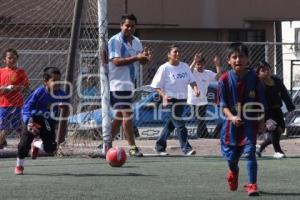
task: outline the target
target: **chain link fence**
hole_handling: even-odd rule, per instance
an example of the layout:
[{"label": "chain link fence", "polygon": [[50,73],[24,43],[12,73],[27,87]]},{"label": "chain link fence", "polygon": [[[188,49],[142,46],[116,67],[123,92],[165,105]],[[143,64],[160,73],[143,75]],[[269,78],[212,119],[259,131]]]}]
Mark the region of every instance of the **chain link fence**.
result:
[{"label": "chain link fence", "polygon": [[[168,47],[172,44],[178,45],[182,51],[182,61],[191,63],[196,52],[201,52],[206,60],[206,68],[215,71],[212,61],[215,55],[219,56],[221,60],[223,70],[227,70],[226,58],[227,56],[226,49],[230,42],[160,41],[142,41],[144,46],[150,47],[152,54],[152,60],[144,66],[141,66],[137,71],[137,88],[135,100],[135,106],[141,108],[141,104],[144,109],[134,109],[138,113],[134,117],[136,135],[140,135],[141,138],[156,138],[164,122],[164,116],[154,116],[153,111],[153,102],[145,102],[146,97],[153,92],[148,86],[151,82],[153,77],[160,65],[167,61],[167,55]],[[101,107],[100,84],[97,51],[98,44],[96,40],[80,40],[80,46],[89,46],[89,48],[81,48],[76,59],[76,68],[73,75],[73,92],[71,101],[73,106],[71,115],[76,117],[71,117],[69,123],[69,132],[67,137],[72,138],[73,144],[88,138],[98,144],[101,139]],[[20,55],[18,65],[23,67],[26,71],[29,77],[31,85],[31,91],[43,83],[42,78],[42,71],[45,67],[54,66],[59,67],[63,73],[64,79],[67,63],[69,39],[52,40],[50,39],[36,39],[36,43],[33,43],[35,39],[18,39],[10,38],[10,46],[17,49]],[[252,67],[261,60],[267,60],[273,67],[274,74],[282,78],[288,89],[293,90],[293,97],[298,107],[300,103],[300,93],[298,92],[300,83],[300,71],[299,69],[300,63],[297,59],[298,53],[295,48],[295,44],[287,43],[245,43],[249,49],[250,61],[249,66]],[[298,112],[293,112],[287,118],[287,134],[291,136],[299,135],[299,127],[293,122],[297,121]],[[197,123],[194,118],[187,121],[188,130],[191,137],[197,137],[196,132]],[[202,137],[216,137],[214,130],[216,126],[217,119],[208,120],[209,134]],[[208,94],[210,103],[215,103],[215,89],[212,87]],[[0,39],[0,48],[4,50],[7,45],[7,40]],[[25,48],[20,48],[17,44],[22,40],[22,44],[28,43]],[[42,42],[41,46],[35,45]],[[85,90],[88,88],[93,88],[90,90]]]}]

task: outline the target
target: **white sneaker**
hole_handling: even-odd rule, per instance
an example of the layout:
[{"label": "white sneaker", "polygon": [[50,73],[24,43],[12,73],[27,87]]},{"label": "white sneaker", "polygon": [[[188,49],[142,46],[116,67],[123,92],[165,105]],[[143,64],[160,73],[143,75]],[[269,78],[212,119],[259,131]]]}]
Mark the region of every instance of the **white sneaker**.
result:
[{"label": "white sneaker", "polygon": [[285,157],[285,154],[279,152],[275,152],[277,153],[274,153],[273,158],[280,159]]},{"label": "white sneaker", "polygon": [[262,152],[260,152],[261,145],[257,144],[256,147],[256,153],[257,157],[262,157]]},{"label": "white sneaker", "polygon": [[191,150],[184,155],[189,156],[197,154],[196,153],[196,151],[195,150]]},{"label": "white sneaker", "polygon": [[260,144],[256,144],[256,151],[259,151],[261,147],[261,145]]},{"label": "white sneaker", "polygon": [[157,154],[161,156],[165,156],[170,155],[165,151],[160,151],[162,152],[156,151]]}]

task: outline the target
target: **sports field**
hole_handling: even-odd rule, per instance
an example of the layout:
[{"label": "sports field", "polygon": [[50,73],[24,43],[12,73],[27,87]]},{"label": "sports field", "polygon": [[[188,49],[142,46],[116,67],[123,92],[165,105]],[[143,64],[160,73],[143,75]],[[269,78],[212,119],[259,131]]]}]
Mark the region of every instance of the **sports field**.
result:
[{"label": "sports field", "polygon": [[[186,157],[179,154],[167,157],[160,157],[148,155],[142,158],[129,158],[123,167],[119,168],[112,168],[102,159],[95,159],[78,157],[68,158],[41,157],[36,160],[27,160],[24,175],[17,176],[13,174],[15,163],[15,158],[5,158],[1,159],[0,168],[1,185],[0,186],[0,199],[6,200],[7,199],[40,199],[44,200],[53,199],[110,199],[114,200],[119,199],[136,199],[140,200],[153,199],[157,200],[164,199],[223,199],[234,200],[249,199],[242,186],[246,183],[245,164],[243,160],[240,163],[240,184],[237,192],[232,192],[227,189],[225,178],[225,174],[227,169],[226,162],[219,156],[200,156]],[[259,159],[259,182],[260,196],[250,198],[263,199],[278,199],[282,200],[295,199],[300,199],[300,192],[299,188],[300,182],[300,157],[293,156],[280,160],[273,159],[269,156]]]}]

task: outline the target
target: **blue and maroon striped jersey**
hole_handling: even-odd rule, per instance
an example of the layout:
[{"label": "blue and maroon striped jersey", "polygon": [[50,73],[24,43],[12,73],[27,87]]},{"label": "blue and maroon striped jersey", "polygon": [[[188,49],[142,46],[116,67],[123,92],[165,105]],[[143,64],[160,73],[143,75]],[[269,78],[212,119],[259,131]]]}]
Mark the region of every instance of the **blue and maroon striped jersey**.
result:
[{"label": "blue and maroon striped jersey", "polygon": [[[224,108],[229,108],[233,115],[239,115],[243,121],[243,125],[237,128],[230,120],[226,119],[223,122],[222,128],[220,134],[222,143],[225,144],[238,146],[242,146],[246,144],[255,144],[258,131],[258,123],[257,116],[260,114],[253,110],[258,108],[258,102],[265,110],[266,106],[266,103],[263,86],[256,74],[253,70],[249,70],[241,79],[232,69],[222,75],[219,80],[218,89],[218,104],[221,110]],[[240,108],[237,107],[241,104]]]}]

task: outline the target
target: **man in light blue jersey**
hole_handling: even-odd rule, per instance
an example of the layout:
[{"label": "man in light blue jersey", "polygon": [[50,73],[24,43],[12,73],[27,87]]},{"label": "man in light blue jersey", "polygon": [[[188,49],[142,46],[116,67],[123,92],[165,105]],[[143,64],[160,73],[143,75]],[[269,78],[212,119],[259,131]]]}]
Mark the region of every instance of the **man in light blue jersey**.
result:
[{"label": "man in light blue jersey", "polygon": [[112,107],[115,111],[115,116],[112,125],[112,139],[116,136],[121,125],[122,125],[127,141],[130,146],[129,155],[139,157],[143,156],[143,155],[135,143],[132,118],[133,118],[132,105],[132,100],[134,93],[136,75],[135,74],[136,68],[146,63],[150,60],[150,53],[147,48],[143,49],[142,45],[139,39],[133,35],[135,31],[135,27],[137,23],[136,17],[132,14],[128,15],[123,15],[120,24],[121,32],[111,37],[108,44],[109,54],[109,71],[110,93],[110,102]]}]

